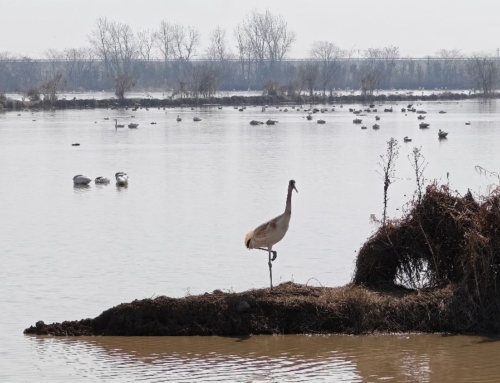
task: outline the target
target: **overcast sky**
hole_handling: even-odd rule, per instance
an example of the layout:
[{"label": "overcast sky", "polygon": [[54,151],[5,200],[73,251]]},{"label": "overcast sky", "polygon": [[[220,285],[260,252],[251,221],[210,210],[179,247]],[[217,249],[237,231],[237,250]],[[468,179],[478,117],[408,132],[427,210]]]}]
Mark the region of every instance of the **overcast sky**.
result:
[{"label": "overcast sky", "polygon": [[415,1],[385,0],[303,1],[253,0],[246,1],[236,0],[134,0],[0,0],[0,51],[39,57],[49,48],[61,49],[88,45],[88,36],[98,17],[105,16],[112,20],[129,23],[134,29],[156,28],[161,19],[177,23],[196,26],[202,34],[202,48],[207,45],[209,32],[217,25],[227,28],[233,47],[233,29],[253,9],[263,10],[267,9],[284,17],[297,34],[297,40],[292,49],[289,57],[305,57],[312,42],[318,40],[331,41],[344,48],[362,49],[391,45],[399,47],[402,56],[422,57],[433,54],[441,48],[449,49],[458,48],[463,52],[484,51],[495,53],[500,44],[500,0],[452,0],[425,0]]}]

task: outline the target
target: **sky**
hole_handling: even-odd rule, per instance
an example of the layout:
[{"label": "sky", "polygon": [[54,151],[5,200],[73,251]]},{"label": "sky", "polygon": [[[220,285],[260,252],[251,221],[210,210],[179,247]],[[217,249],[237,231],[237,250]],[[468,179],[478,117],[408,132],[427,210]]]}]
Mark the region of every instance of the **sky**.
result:
[{"label": "sky", "polygon": [[262,11],[267,9],[273,13],[282,15],[298,36],[289,55],[290,59],[307,57],[312,42],[320,40],[333,42],[343,48],[361,52],[365,49],[390,45],[398,47],[402,56],[423,57],[434,54],[441,49],[460,49],[463,53],[484,52],[495,54],[500,45],[500,0],[453,0],[428,0],[412,1],[390,0],[336,0],[305,2],[262,0],[239,1],[235,0],[82,0],[0,0],[0,52],[7,51],[15,55],[27,55],[33,57],[42,57],[47,49],[88,46],[88,36],[94,27],[97,18],[104,16],[111,20],[129,23],[135,29],[155,29],[162,20],[198,27],[202,37],[202,50],[207,46],[210,32],[218,25],[227,29],[231,47],[235,47],[232,30],[254,9]]}]

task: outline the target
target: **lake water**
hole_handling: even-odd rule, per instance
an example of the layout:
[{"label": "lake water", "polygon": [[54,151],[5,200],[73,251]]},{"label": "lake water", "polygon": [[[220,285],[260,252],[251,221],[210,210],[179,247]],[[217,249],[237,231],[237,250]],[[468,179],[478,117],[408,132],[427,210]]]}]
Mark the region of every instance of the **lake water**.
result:
[{"label": "lake water", "polygon": [[[381,217],[383,189],[377,165],[390,137],[399,139],[401,147],[396,169],[397,180],[389,189],[389,214],[397,217],[414,190],[411,167],[407,157],[414,146],[420,146],[429,163],[424,176],[439,180],[460,191],[485,192],[494,181],[476,174],[475,165],[499,172],[500,122],[499,101],[424,103],[416,107],[426,110],[430,129],[418,129],[417,114],[399,112],[403,104],[385,104],[394,107],[394,113],[384,113],[379,105],[380,130],[373,130],[374,112],[363,118],[367,131],[354,124],[348,106],[314,116],[314,121],[306,121],[304,112],[254,108],[239,112],[231,107],[217,108],[151,110],[81,110],[0,113],[0,340],[0,382],[94,381],[99,382],[145,381],[239,381],[243,382],[320,381],[498,381],[500,344],[493,339],[477,337],[417,336],[314,337],[186,338],[39,338],[22,335],[23,329],[39,320],[50,322],[95,317],[109,307],[136,299],[161,295],[179,297],[218,289],[238,291],[268,286],[267,254],[245,249],[243,242],[246,232],[284,211],[288,179],[295,179],[298,193],[293,195],[293,213],[287,237],[274,248],[279,252],[273,268],[275,283],[290,281],[327,286],[343,285],[351,279],[357,250],[375,228],[370,222],[370,213]],[[74,188],[72,178],[77,174],[112,178],[110,185]],[[112,180],[118,170],[129,173],[129,187],[117,187]],[[276,126],[250,126],[249,120],[278,119]],[[114,117],[123,123],[139,123],[139,129],[114,129]],[[438,140],[438,128],[450,132],[447,140]],[[402,143],[404,135],[412,137],[412,143]],[[316,117],[326,119],[325,125],[316,124]]]}]

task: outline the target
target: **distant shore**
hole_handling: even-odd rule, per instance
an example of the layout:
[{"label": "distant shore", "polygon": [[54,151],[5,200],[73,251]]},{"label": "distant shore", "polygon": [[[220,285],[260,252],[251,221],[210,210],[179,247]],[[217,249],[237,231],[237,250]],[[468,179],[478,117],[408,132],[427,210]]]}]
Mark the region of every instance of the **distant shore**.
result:
[{"label": "distant shore", "polygon": [[[53,109],[84,109],[107,108],[126,108],[145,107],[158,108],[185,107],[233,106],[252,105],[258,106],[271,105],[293,105],[316,104],[347,104],[401,102],[438,101],[453,101],[473,99],[482,99],[482,94],[449,93],[445,93],[426,95],[388,94],[381,94],[373,96],[355,95],[329,96],[300,96],[296,97],[274,96],[238,96],[203,98],[184,98],[166,99],[144,98],[128,98],[122,100],[114,99],[62,99],[51,102],[47,101],[26,101],[7,99],[0,102],[0,109],[9,110],[36,109],[44,110]],[[495,94],[491,98],[499,98],[499,95]]]}]

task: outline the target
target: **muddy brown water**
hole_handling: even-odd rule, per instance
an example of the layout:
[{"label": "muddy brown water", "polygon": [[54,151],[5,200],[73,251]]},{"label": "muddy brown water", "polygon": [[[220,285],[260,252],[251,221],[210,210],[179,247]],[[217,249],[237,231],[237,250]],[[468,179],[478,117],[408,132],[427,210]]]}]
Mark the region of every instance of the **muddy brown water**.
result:
[{"label": "muddy brown water", "polygon": [[[390,136],[401,140],[400,157],[395,168],[399,178],[390,188],[389,215],[401,215],[401,206],[413,192],[412,170],[406,157],[414,146],[421,146],[429,162],[425,177],[448,183],[460,192],[486,190],[495,180],[478,176],[475,165],[498,172],[500,160],[500,102],[483,103],[473,101],[421,104],[432,127],[419,130],[416,115],[398,112],[405,105],[393,103],[394,113],[379,112],[381,129],[360,130],[345,106],[321,115],[325,125],[304,119],[305,113],[248,107],[243,113],[231,108],[119,111],[0,112],[0,382],[225,381],[377,381],[386,378],[396,381],[496,381],[500,376],[492,357],[500,353],[498,343],[487,338],[431,336],[345,337],[283,337],[160,339],[132,338],[53,339],[24,336],[22,330],[40,320],[49,322],[95,317],[104,310],[122,302],[160,295],[179,297],[218,289],[240,291],[269,285],[266,253],[247,250],[242,243],[246,232],[283,211],[288,179],[296,179],[299,192],[293,196],[292,218],[287,236],[277,247],[278,257],[273,266],[274,280],[330,286],[342,285],[350,281],[357,250],[374,229],[369,219],[371,213],[380,217],[383,186],[377,172],[377,163]],[[112,177],[120,170],[130,174],[129,188],[91,184],[88,188],[73,188],[72,177],[77,174]],[[113,117],[124,123],[139,122],[139,129],[114,129]],[[270,118],[280,121],[275,127],[249,125],[251,119],[266,120]],[[447,140],[438,140],[437,129],[450,132]],[[402,137],[411,136],[413,143],[403,144]],[[371,125],[374,113],[362,118]],[[184,119],[180,124],[174,120],[178,114]]]},{"label": "muddy brown water", "polygon": [[233,382],[414,382],[497,382],[500,375],[498,356],[500,348],[500,339],[471,336],[419,335],[363,336],[257,336],[241,338],[201,337],[112,337],[52,338],[37,337],[29,338],[30,345],[42,360],[63,365],[62,371],[74,369],[77,377],[94,376],[98,381],[118,377],[123,381],[147,380],[151,382],[210,381]]}]

